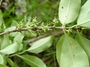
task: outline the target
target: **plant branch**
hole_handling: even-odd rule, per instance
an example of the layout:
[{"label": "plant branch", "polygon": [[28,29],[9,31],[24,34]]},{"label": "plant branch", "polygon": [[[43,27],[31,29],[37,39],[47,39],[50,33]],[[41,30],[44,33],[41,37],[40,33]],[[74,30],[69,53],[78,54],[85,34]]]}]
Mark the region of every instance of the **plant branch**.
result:
[{"label": "plant branch", "polygon": [[58,36],[62,34],[63,34],[63,30],[60,31],[51,33],[48,33],[38,37],[25,41],[23,41],[29,43],[30,46],[33,45],[31,44],[38,40],[49,36]]},{"label": "plant branch", "polygon": [[[0,36],[7,34],[9,34],[15,32],[28,31],[28,28],[18,28],[13,30],[7,31],[0,33]],[[41,26],[38,27],[34,27],[30,29],[33,30],[35,31],[38,30],[43,30],[45,28]],[[56,27],[50,26],[47,28],[52,29],[63,29],[63,27]]]},{"label": "plant branch", "polygon": [[11,33],[16,32],[27,31],[27,28],[19,28],[21,29],[16,29],[8,31],[7,31],[0,33],[0,36]]}]

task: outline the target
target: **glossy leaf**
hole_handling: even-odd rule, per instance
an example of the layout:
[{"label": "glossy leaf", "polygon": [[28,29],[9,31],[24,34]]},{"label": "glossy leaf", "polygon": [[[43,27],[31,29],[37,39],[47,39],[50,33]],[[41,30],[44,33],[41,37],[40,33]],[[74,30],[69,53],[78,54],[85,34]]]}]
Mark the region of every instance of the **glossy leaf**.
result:
[{"label": "glossy leaf", "polygon": [[81,35],[79,32],[76,37],[76,39],[78,42],[86,52],[90,60],[90,40],[89,40]]},{"label": "glossy leaf", "polygon": [[73,22],[78,16],[80,10],[81,0],[61,0],[59,7],[59,19],[63,25]]},{"label": "glossy leaf", "polygon": [[53,36],[49,36],[49,37],[44,38],[37,41],[32,44],[32,45],[27,51],[34,53],[39,53],[45,50],[51,46],[53,41]]},{"label": "glossy leaf", "polygon": [[1,45],[1,49],[2,49],[8,46],[9,44],[10,46],[10,42],[9,37],[8,35],[4,35],[3,42]]},{"label": "glossy leaf", "polygon": [[[60,67],[89,67],[89,60],[88,60],[88,57],[87,54],[85,52],[82,48],[77,41],[72,38],[66,34],[65,35],[64,40],[63,40],[63,38],[61,39],[61,41],[64,41],[60,43],[60,41],[57,43],[57,46],[58,48],[56,48],[58,51],[57,53],[59,53],[59,54],[55,54],[59,56],[57,57],[58,59],[57,60],[58,60],[58,63],[59,63]],[[58,57],[60,57],[59,59]],[[62,45],[62,46],[59,46]],[[59,47],[61,47],[59,48]],[[59,52],[59,51],[61,51]]]},{"label": "glossy leaf", "polygon": [[17,42],[14,42],[14,43],[1,50],[0,49],[0,53],[7,54],[11,54],[17,52],[19,48],[19,46]]},{"label": "glossy leaf", "polygon": [[42,60],[37,57],[29,55],[21,55],[23,56],[17,55],[19,57],[25,61],[29,66],[34,67],[46,67],[46,66]]},{"label": "glossy leaf", "polygon": [[0,64],[4,64],[4,59],[2,55],[0,55]]},{"label": "glossy leaf", "polygon": [[87,0],[87,1],[81,8],[80,14],[77,21],[77,25],[82,26],[88,28],[90,28],[90,0]]}]

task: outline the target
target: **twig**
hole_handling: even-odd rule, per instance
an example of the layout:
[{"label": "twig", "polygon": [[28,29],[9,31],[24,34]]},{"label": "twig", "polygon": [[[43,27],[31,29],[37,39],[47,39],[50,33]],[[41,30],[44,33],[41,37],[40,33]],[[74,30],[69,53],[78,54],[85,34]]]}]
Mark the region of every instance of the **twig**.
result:
[{"label": "twig", "polygon": [[63,33],[62,29],[61,31],[51,33],[45,34],[41,36],[34,38],[30,40],[24,41],[25,42],[29,43],[30,47],[32,44],[33,43],[38,40],[49,36],[57,36],[63,34]]},{"label": "twig", "polygon": [[27,31],[27,28],[22,28],[20,29],[16,29],[8,31],[7,31],[0,33],[0,36],[7,34],[14,32],[16,32]]},{"label": "twig", "polygon": [[[12,30],[8,31],[7,31],[0,33],[0,36],[11,33],[15,32],[28,31],[28,28],[19,28],[17,29]],[[38,27],[34,27],[30,30],[35,30],[33,31],[38,30],[43,30],[45,28],[40,26]],[[49,26],[49,29],[63,29],[63,27],[57,27]]]}]

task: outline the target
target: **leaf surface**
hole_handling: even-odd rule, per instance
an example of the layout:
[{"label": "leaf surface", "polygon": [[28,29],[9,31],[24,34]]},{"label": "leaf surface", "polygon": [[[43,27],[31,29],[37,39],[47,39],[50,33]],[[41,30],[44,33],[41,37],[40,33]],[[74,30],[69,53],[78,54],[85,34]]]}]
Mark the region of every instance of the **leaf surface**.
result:
[{"label": "leaf surface", "polygon": [[19,57],[25,61],[29,66],[34,67],[46,67],[46,66],[42,60],[35,56],[27,55],[21,55],[23,56],[17,55]]},{"label": "leaf surface", "polygon": [[22,50],[23,48],[23,44],[22,43],[24,36],[24,35],[19,32],[18,32],[14,39],[14,42],[18,42],[19,48],[19,50]]},{"label": "leaf surface", "polygon": [[65,36],[64,34],[63,37],[62,35],[57,43],[56,48],[56,56],[58,63],[60,63],[60,59],[62,46]]},{"label": "leaf surface", "polygon": [[15,41],[18,42],[20,44],[21,44],[24,37],[24,35],[19,32],[18,32],[14,39],[14,43]]},{"label": "leaf surface", "polygon": [[2,55],[0,55],[0,64],[4,64],[4,59]]},{"label": "leaf surface", "polygon": [[19,46],[17,42],[14,42],[14,43],[1,50],[0,49],[0,53],[7,54],[11,54],[17,52],[19,48]]},{"label": "leaf surface", "polygon": [[78,42],[86,52],[89,58],[90,61],[90,40],[89,40],[81,35],[79,32],[76,37],[76,39]]},{"label": "leaf surface", "polygon": [[[12,26],[10,27],[5,29],[5,32],[9,31],[17,29],[16,28],[16,26]],[[15,37],[16,36],[18,32],[14,32],[7,34],[12,37]]]},{"label": "leaf surface", "polygon": [[73,22],[78,16],[80,10],[81,0],[61,0],[59,7],[59,19],[63,25]]},{"label": "leaf surface", "polygon": [[1,45],[1,49],[2,49],[8,46],[9,44],[10,46],[10,42],[9,37],[8,35],[4,35],[3,42]]},{"label": "leaf surface", "polygon": [[81,8],[80,14],[77,21],[77,25],[82,26],[88,28],[90,28],[90,0],[87,0],[86,2]]},{"label": "leaf surface", "polygon": [[3,14],[0,8],[0,32],[2,32],[4,27],[2,26],[4,26],[3,23],[4,22],[3,19]]},{"label": "leaf surface", "polygon": [[[79,43],[75,40],[69,36],[66,33],[63,42],[61,42],[61,43],[59,42],[57,43],[57,46],[62,45],[62,46],[60,46],[60,48],[58,47],[58,48],[56,48],[59,51],[60,50],[60,52],[57,52],[61,54],[56,54],[59,55],[58,57],[60,57],[59,59],[57,59],[60,66],[60,67],[89,67],[89,60],[88,60],[88,57],[84,50],[82,49],[82,47],[79,45]],[[62,38],[61,41],[62,41]],[[61,49],[60,49],[61,48]]]},{"label": "leaf surface", "polygon": [[2,25],[3,21],[3,14],[1,10],[0,11],[0,27]]},{"label": "leaf surface", "polygon": [[37,41],[32,44],[32,45],[27,51],[34,53],[39,53],[45,50],[51,46],[53,41],[53,36],[49,36],[49,37],[44,38]]},{"label": "leaf surface", "polygon": [[9,58],[6,58],[7,63],[12,67],[20,67],[18,65]]}]

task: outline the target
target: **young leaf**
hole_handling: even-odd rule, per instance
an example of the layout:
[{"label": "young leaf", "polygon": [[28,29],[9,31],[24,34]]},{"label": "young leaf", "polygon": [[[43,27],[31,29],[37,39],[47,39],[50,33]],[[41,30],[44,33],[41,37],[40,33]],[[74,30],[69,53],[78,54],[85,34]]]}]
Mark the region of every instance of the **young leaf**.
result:
[{"label": "young leaf", "polygon": [[49,36],[49,37],[44,38],[37,41],[33,43],[31,47],[28,49],[26,50],[33,53],[39,53],[45,50],[51,46],[53,41],[53,36]]},{"label": "young leaf", "polygon": [[4,60],[2,55],[0,55],[0,64],[4,64]]},{"label": "young leaf", "polygon": [[10,46],[10,42],[9,37],[8,35],[4,35],[3,41],[1,45],[1,49],[2,49],[8,46],[9,44]]},{"label": "young leaf", "polygon": [[29,66],[34,67],[46,67],[46,66],[42,60],[37,57],[29,55],[21,55],[23,56],[17,55],[19,57],[25,61]]},{"label": "young leaf", "polygon": [[[56,55],[59,55],[58,57],[60,57],[59,59],[56,60],[59,60],[59,62],[58,62],[60,66],[60,67],[89,67],[89,60],[88,60],[88,57],[84,50],[82,49],[82,47],[78,44],[78,42],[69,36],[66,33],[62,44],[62,42],[61,43],[59,42],[57,44],[59,46],[59,45],[62,45],[62,46],[60,46],[60,48],[59,47],[55,49],[60,50],[60,52],[58,52],[59,54]],[[61,49],[60,49],[61,48]]]},{"label": "young leaf", "polygon": [[77,21],[77,25],[82,26],[88,28],[90,28],[90,0],[87,0],[87,1],[81,8],[80,14]]},{"label": "young leaf", "polygon": [[17,42],[14,42],[14,43],[1,50],[0,49],[0,53],[7,54],[11,54],[17,52],[19,48],[19,46]]},{"label": "young leaf", "polygon": [[80,10],[81,0],[61,0],[59,7],[59,19],[63,25],[73,22],[78,16]]},{"label": "young leaf", "polygon": [[90,40],[89,40],[78,33],[76,37],[76,39],[81,46],[86,52],[90,60]]}]

